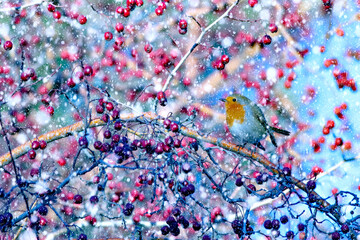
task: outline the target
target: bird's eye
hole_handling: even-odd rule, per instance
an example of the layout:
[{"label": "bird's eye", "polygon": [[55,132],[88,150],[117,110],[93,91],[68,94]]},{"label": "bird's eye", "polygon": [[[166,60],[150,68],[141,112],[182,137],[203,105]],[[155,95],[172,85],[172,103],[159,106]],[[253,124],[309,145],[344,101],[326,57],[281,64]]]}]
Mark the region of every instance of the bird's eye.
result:
[{"label": "bird's eye", "polygon": [[232,102],[236,102],[236,98],[231,99],[234,101]]}]

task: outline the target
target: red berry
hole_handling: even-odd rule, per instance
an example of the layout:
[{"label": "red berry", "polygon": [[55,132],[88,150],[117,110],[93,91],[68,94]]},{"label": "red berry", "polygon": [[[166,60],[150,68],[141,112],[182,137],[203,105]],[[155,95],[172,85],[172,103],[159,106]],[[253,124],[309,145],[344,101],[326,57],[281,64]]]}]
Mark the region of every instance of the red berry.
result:
[{"label": "red berry", "polygon": [[53,17],[56,19],[60,19],[61,17],[61,13],[59,11],[55,11],[54,13],[53,11]]},{"label": "red berry", "polygon": [[49,12],[54,12],[55,10],[55,6],[51,4],[50,5],[49,3],[47,8]]},{"label": "red berry", "polygon": [[124,44],[125,39],[122,37],[118,37],[115,41],[115,45],[120,47],[121,46]]},{"label": "red berry", "polygon": [[271,44],[272,40],[272,38],[268,35],[264,35],[261,41],[262,41],[263,44],[267,45]]},{"label": "red berry", "polygon": [[67,85],[71,88],[75,87],[76,85],[76,84],[72,78],[69,78],[67,81]]},{"label": "red berry", "polygon": [[84,24],[87,22],[87,18],[83,15],[80,15],[78,18],[78,22],[83,25]]},{"label": "red berry", "polygon": [[45,140],[41,140],[39,141],[40,145],[40,149],[42,149],[42,150],[46,148],[47,146],[47,142]]},{"label": "red berry", "polygon": [[229,59],[230,60],[228,55],[222,55],[221,57],[221,61],[224,65],[225,64],[229,63]]},{"label": "red berry", "polygon": [[141,7],[143,4],[143,0],[135,0],[136,6]]},{"label": "red berry", "polygon": [[179,24],[178,24],[181,29],[186,29],[187,27],[187,21],[183,19],[182,18],[179,22]]},{"label": "red berry", "polygon": [[35,159],[36,158],[36,154],[35,150],[32,149],[28,151],[28,157],[31,159]]},{"label": "red berry", "polygon": [[328,120],[326,124],[326,127],[330,129],[334,128],[335,124],[336,123],[332,120]]},{"label": "red berry", "polygon": [[115,29],[117,32],[123,32],[124,30],[124,25],[122,23],[118,22],[117,24],[116,22]]},{"label": "red berry", "polygon": [[215,68],[218,70],[223,70],[225,67],[224,63],[220,60],[218,60],[215,64]]},{"label": "red berry", "polygon": [[116,8],[116,12],[119,14],[123,14],[124,12],[124,8],[120,6],[119,6]]},{"label": "red berry", "polygon": [[109,41],[113,39],[113,34],[110,32],[105,32],[104,37],[106,41]]},{"label": "red berry", "polygon": [[170,124],[170,128],[172,132],[178,132],[179,131],[179,127],[177,123],[173,122]]},{"label": "red berry", "polygon": [[123,16],[126,17],[130,16],[130,8],[124,8],[123,11]]},{"label": "red berry", "polygon": [[248,0],[248,5],[249,3],[250,7],[254,7],[258,2],[258,0]]},{"label": "red berry", "polygon": [[135,5],[135,0],[127,0],[127,6],[129,7],[133,7],[131,6]]},{"label": "red berry", "polygon": [[324,127],[323,129],[323,133],[324,135],[328,135],[330,131],[328,127]]},{"label": "red berry", "polygon": [[321,54],[322,53],[325,52],[325,46],[321,46],[320,49]]},{"label": "red berry", "polygon": [[64,166],[66,164],[66,160],[63,158],[61,158],[57,160],[57,162],[60,166]]},{"label": "red berry", "polygon": [[106,104],[106,108],[108,111],[112,111],[114,108],[113,103],[111,102],[107,102]]},{"label": "red berry", "polygon": [[22,72],[20,77],[22,81],[26,81],[31,77],[25,72],[26,71]]},{"label": "red berry", "polygon": [[91,66],[87,65],[86,65],[83,70],[84,74],[87,76],[91,76],[93,74],[93,70]]},{"label": "red berry", "polygon": [[4,45],[4,49],[8,51],[12,49],[13,45],[14,44],[10,41],[5,41]]},{"label": "red berry", "polygon": [[166,99],[166,96],[164,92],[162,91],[161,91],[157,93],[157,98],[160,102],[162,99]]},{"label": "red berry", "polygon": [[335,139],[335,145],[339,146],[343,145],[343,141],[341,137],[340,139],[339,137]]},{"label": "red berry", "polygon": [[50,116],[52,116],[54,113],[54,108],[52,106],[48,106],[47,109],[46,109]]},{"label": "red berry", "polygon": [[39,147],[40,149],[40,143],[37,141],[33,141],[32,144],[32,149],[37,150]]},{"label": "red berry", "polygon": [[182,83],[185,85],[183,86],[187,86],[191,85],[191,79],[187,77],[185,77],[182,81]]},{"label": "red berry", "polygon": [[150,53],[152,52],[153,48],[151,45],[152,44],[146,43],[144,47],[145,52]]},{"label": "red berry", "polygon": [[344,144],[344,149],[346,150],[350,150],[352,147],[352,143],[350,141],[346,141]]},{"label": "red berry", "polygon": [[269,29],[271,33],[276,33],[278,31],[278,27],[274,24],[272,22],[269,26]]},{"label": "red berry", "polygon": [[178,30],[181,35],[183,35],[187,33],[187,29],[185,28],[186,29],[179,28]]},{"label": "red berry", "polygon": [[165,10],[163,8],[158,6],[155,10],[156,15],[160,16],[161,15],[163,14],[163,10]]}]

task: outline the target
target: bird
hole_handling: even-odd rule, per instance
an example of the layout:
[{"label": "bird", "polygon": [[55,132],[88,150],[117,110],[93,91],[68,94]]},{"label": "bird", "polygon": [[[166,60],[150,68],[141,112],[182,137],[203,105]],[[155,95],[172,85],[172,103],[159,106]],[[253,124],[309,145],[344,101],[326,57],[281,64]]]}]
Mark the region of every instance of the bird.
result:
[{"label": "bird", "polygon": [[270,126],[267,122],[263,113],[259,106],[253,102],[248,98],[242,95],[238,94],[233,94],[225,98],[219,99],[225,103],[226,117],[226,121],[230,132],[236,141],[243,147],[248,143],[252,144],[261,149],[261,150],[265,150],[265,147],[259,142],[263,139],[268,135],[269,135],[272,143],[276,148],[277,146],[276,140],[273,134],[275,132],[287,136],[291,135],[289,131]]}]

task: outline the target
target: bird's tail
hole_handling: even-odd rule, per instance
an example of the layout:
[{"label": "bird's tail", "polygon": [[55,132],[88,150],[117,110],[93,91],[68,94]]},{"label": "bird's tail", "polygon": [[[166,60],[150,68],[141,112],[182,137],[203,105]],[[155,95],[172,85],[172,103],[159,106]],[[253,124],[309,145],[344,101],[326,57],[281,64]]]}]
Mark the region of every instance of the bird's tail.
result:
[{"label": "bird's tail", "polygon": [[275,132],[283,135],[288,136],[290,135],[290,132],[286,130],[281,129],[270,126],[270,130],[271,130]]}]

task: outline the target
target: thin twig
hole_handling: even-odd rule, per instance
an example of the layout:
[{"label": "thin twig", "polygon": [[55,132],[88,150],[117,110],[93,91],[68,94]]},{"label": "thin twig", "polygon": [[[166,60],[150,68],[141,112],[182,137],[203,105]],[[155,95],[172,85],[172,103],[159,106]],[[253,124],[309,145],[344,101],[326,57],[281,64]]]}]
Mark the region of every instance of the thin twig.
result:
[{"label": "thin twig", "polygon": [[237,0],[227,9],[225,13],[218,18],[202,31],[200,35],[197,39],[195,43],[193,45],[184,56],[176,66],[171,72],[166,81],[162,89],[163,93],[167,89],[172,79],[175,75],[178,70],[189,56],[200,43],[205,34],[222,19],[228,16],[229,12],[238,4],[239,4],[240,0]]}]

